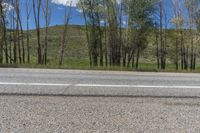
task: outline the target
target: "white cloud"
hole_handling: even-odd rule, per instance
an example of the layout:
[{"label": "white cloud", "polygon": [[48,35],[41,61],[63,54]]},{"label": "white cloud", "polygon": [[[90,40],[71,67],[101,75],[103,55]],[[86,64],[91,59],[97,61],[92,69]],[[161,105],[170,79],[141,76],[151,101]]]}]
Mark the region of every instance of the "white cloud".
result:
[{"label": "white cloud", "polygon": [[4,12],[5,11],[9,11],[13,9],[13,5],[12,7],[11,5],[7,3],[3,3]]},{"label": "white cloud", "polygon": [[84,12],[80,9],[76,9],[76,11],[78,11],[80,13]]},{"label": "white cloud", "polygon": [[63,10],[63,8],[61,7],[56,8],[59,10]]},{"label": "white cloud", "polygon": [[123,21],[123,25],[127,25],[127,22],[125,21]]},{"label": "white cloud", "polygon": [[69,6],[71,3],[72,1],[72,6],[76,6],[76,4],[77,4],[79,0],[52,0],[52,4],[53,3],[60,5],[65,5]]}]

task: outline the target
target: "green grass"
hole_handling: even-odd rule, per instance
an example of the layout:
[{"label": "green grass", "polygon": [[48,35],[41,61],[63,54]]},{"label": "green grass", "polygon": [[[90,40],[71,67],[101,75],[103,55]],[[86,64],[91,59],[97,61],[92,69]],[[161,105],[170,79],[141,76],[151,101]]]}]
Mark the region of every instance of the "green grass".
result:
[{"label": "green grass", "polygon": [[[31,59],[31,63],[29,64],[7,65],[0,65],[0,67],[9,67],[30,68],[41,68],[62,69],[74,69],[95,70],[105,70],[126,71],[153,71],[155,72],[162,71],[157,69],[155,51],[156,49],[152,39],[154,35],[152,34],[150,38],[150,42],[148,46],[142,54],[139,66],[140,67],[136,70],[132,68],[114,67],[93,67],[91,68],[89,64],[88,53],[86,38],[83,26],[69,26],[67,38],[67,42],[65,50],[64,62],[65,63],[61,66],[58,65],[58,55],[59,45],[62,37],[63,27],[64,26],[54,26],[49,28],[49,36],[48,43],[49,41],[48,50],[48,64],[46,65],[38,65],[37,62],[37,41],[36,34],[35,30],[31,30],[30,33],[30,45]],[[168,61],[167,65],[167,69],[164,71],[176,72],[175,67],[175,65]],[[41,28],[41,36],[42,44],[44,41],[44,34],[45,30]],[[200,65],[198,65],[197,68],[198,69],[194,72],[200,72]],[[170,60],[171,57],[168,57],[168,60]],[[182,71],[185,72],[192,72],[190,71]],[[182,72],[181,70],[178,72]]]},{"label": "green grass", "polygon": [[29,64],[17,64],[19,65],[6,64],[0,65],[1,68],[30,68],[53,69],[67,69],[84,70],[96,70],[113,71],[132,71],[149,72],[174,72],[191,73],[199,73],[200,71],[200,65],[198,65],[196,70],[195,71],[185,70],[184,71],[180,70],[177,71],[174,64],[168,64],[168,68],[165,70],[158,70],[156,65],[153,63],[140,63],[139,69],[135,70],[137,69],[122,67],[102,67],[90,67],[89,64],[89,60],[87,59],[83,59],[79,60],[75,59],[66,59],[64,65],[60,66],[54,62],[49,62],[48,65]]}]

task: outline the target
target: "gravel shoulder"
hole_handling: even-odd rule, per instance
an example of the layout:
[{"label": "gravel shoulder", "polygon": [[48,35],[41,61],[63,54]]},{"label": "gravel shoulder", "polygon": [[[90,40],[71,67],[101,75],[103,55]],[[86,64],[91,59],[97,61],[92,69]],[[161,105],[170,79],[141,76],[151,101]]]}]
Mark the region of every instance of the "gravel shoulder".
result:
[{"label": "gravel shoulder", "polygon": [[189,99],[159,98],[139,98],[95,97],[61,97],[39,96],[0,96],[0,132],[3,133],[150,133],[163,133],[182,132],[195,133],[200,132],[200,99]]}]

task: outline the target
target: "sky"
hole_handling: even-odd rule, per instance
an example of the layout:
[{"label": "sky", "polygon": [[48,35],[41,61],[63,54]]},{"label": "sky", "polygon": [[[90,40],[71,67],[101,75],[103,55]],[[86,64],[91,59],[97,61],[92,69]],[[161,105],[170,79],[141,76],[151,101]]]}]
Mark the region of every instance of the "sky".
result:
[{"label": "sky", "polygon": [[[57,25],[62,25],[64,22],[64,14],[66,6],[70,5],[70,0],[52,0],[51,3],[51,8],[52,12],[51,21],[50,25],[52,26]],[[71,13],[70,24],[75,25],[83,25],[84,23],[84,21],[80,12],[75,6],[78,0],[73,0],[71,11]],[[25,8],[21,8],[21,14],[23,26],[24,30],[25,29],[26,23],[26,13]],[[30,28],[33,29],[35,28],[35,25],[33,15],[33,11],[32,11],[30,16],[31,16],[29,24],[30,24]],[[44,22],[42,14],[41,16],[41,25],[43,28],[44,24]],[[25,1],[27,0],[22,0],[21,7],[25,5]]]},{"label": "sky", "polygon": [[[70,4],[71,0],[51,0],[51,8],[52,12],[51,21],[50,25],[52,26],[57,25],[62,25],[64,20],[64,16],[65,8],[67,5],[67,9]],[[72,0],[71,16],[70,23],[72,25],[84,25],[84,21],[82,15],[80,11],[76,6],[78,0]],[[26,0],[20,0],[22,1],[21,5],[21,14],[22,18],[23,28],[26,29],[26,13],[25,8],[23,8],[25,5]],[[31,15],[30,22],[29,22],[31,30],[32,29],[36,28],[35,27],[33,15],[32,13]],[[172,16],[171,5],[168,1],[167,7],[168,9],[168,17],[170,17]],[[41,19],[41,27],[45,26],[44,25],[44,21],[45,20]],[[124,27],[126,25],[125,21],[124,23]],[[124,22],[125,20],[126,16],[125,18],[124,16]],[[31,12],[33,13],[33,11]],[[42,19],[42,16],[41,17]],[[169,25],[170,27],[170,24]]]}]

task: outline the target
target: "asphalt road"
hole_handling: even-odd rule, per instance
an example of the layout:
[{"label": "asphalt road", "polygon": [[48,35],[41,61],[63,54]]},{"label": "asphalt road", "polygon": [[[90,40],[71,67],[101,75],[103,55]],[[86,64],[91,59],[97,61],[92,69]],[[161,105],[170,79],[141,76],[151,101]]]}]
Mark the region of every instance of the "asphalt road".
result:
[{"label": "asphalt road", "polygon": [[200,132],[200,74],[161,73],[149,73],[127,72],[84,71],[74,70],[52,70],[30,69],[0,69],[0,132],[3,133],[196,133]]},{"label": "asphalt road", "polygon": [[151,73],[129,72],[119,72],[97,71],[68,70],[54,70],[32,69],[0,69],[0,94],[3,95],[11,94],[14,95],[46,95],[69,96],[101,96],[124,97],[180,97],[178,98],[185,97],[200,97],[200,74],[196,74],[166,73]]},{"label": "asphalt road", "polygon": [[159,98],[124,98],[114,97],[74,97],[30,96],[0,96],[0,132],[3,133],[200,133],[200,103],[199,99]]}]

